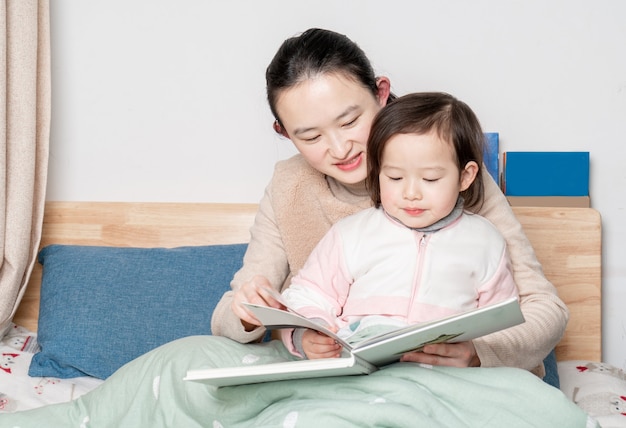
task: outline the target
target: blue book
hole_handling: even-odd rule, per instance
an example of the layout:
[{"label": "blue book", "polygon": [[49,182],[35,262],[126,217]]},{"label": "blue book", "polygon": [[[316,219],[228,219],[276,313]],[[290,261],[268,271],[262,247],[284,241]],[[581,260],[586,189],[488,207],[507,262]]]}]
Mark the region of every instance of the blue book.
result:
[{"label": "blue book", "polygon": [[505,152],[503,158],[503,189],[506,196],[589,196],[589,152]]},{"label": "blue book", "polygon": [[485,137],[485,141],[483,157],[484,157],[483,161],[489,173],[498,185],[500,180],[499,165],[499,133],[495,132],[490,133],[484,133]]}]

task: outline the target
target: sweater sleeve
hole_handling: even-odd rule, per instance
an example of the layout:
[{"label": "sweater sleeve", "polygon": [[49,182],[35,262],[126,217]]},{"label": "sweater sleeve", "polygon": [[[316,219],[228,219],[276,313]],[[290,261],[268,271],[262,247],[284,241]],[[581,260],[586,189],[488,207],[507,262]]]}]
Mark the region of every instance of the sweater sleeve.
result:
[{"label": "sweater sleeve", "polygon": [[510,256],[514,277],[520,296],[521,308],[526,321],[521,325],[474,340],[473,342],[483,367],[511,366],[530,370],[542,377],[545,373],[542,361],[560,340],[564,332],[569,316],[567,308],[558,296],[556,289],[545,277],[531,245],[503,194],[488,173],[484,174],[485,194],[485,202],[478,214],[482,215],[492,222],[504,236]]},{"label": "sweater sleeve", "polygon": [[259,210],[256,215],[254,223],[250,230],[251,238],[243,262],[243,266],[235,275],[231,283],[232,290],[225,293],[214,310],[211,321],[212,334],[227,337],[242,343],[258,341],[264,336],[266,329],[262,327],[257,328],[249,332],[245,331],[240,319],[236,316],[231,307],[235,290],[256,275],[261,275],[268,279],[273,288],[279,292],[289,274],[287,258],[280,234],[276,222],[271,200],[271,193],[268,186],[262,199],[259,204]]}]

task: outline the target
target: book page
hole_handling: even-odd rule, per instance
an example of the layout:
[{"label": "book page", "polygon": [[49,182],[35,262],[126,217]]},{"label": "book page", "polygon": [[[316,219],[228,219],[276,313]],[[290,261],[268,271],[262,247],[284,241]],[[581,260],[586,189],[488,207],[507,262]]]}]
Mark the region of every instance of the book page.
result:
[{"label": "book page", "polygon": [[405,353],[420,349],[427,343],[451,343],[471,340],[524,322],[524,318],[520,308],[518,300],[514,297],[504,301],[422,324],[417,324],[375,337],[359,343],[353,346],[352,352],[367,361],[378,366],[384,365],[398,360]]},{"label": "book page", "polygon": [[318,331],[334,339],[346,349],[351,350],[351,346],[326,327],[318,323],[300,315],[291,310],[288,311],[269,307],[247,303],[243,303],[265,327],[271,329],[294,328],[306,328]]},{"label": "book page", "polygon": [[377,366],[384,365],[399,359],[403,353],[421,349],[426,343],[455,342],[471,340],[524,322],[517,297],[513,297],[504,301],[424,323],[412,325],[368,338],[351,345],[323,326],[294,312],[250,304],[245,304],[266,327],[271,329],[284,328],[309,328],[323,333],[335,339],[346,351],[354,353],[364,360]]}]

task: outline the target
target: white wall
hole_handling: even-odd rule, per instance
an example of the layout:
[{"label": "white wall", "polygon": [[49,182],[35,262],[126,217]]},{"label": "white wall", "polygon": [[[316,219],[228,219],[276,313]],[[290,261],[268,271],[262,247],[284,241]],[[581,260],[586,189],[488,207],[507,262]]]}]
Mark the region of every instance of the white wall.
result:
[{"label": "white wall", "polygon": [[396,94],[422,90],[447,90],[469,103],[479,116],[486,131],[500,132],[502,150],[591,151],[591,204],[603,214],[604,360],[626,369],[626,264],[624,260],[625,225],[626,147],[626,2],[619,0],[580,1],[502,0],[383,1],[359,0],[300,2],[285,0],[182,0],[112,0],[106,1],[52,0],[53,112],[48,200],[258,202],[276,161],[295,153],[289,142],[275,136],[270,127],[272,119],[265,102],[264,70],[282,40],[314,25],[345,33],[358,42],[369,55],[378,73],[390,76]]}]

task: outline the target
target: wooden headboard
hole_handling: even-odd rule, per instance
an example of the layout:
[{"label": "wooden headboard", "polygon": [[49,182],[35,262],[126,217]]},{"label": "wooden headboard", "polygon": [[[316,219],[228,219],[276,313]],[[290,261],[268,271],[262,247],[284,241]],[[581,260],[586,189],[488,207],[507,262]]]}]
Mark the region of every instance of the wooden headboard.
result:
[{"label": "wooden headboard", "polygon": [[[51,244],[69,244],[146,247],[171,247],[187,245],[203,245],[247,242],[257,208],[256,204],[176,203],[109,203],[87,202],[47,202],[45,210],[41,247]],[[562,360],[582,359],[601,361],[601,220],[598,212],[590,208],[513,207],[534,248],[547,276],[557,288],[560,296],[570,308],[570,319],[565,336],[557,348],[557,359]],[[41,266],[36,264],[25,295],[14,319],[15,323],[35,331],[37,327]]]},{"label": "wooden headboard", "polygon": [[570,313],[570,318],[565,335],[556,348],[557,360],[580,360],[601,361],[601,218],[599,213],[591,208],[513,207],[514,211],[533,246],[546,276],[557,288],[559,296],[568,306]]}]

